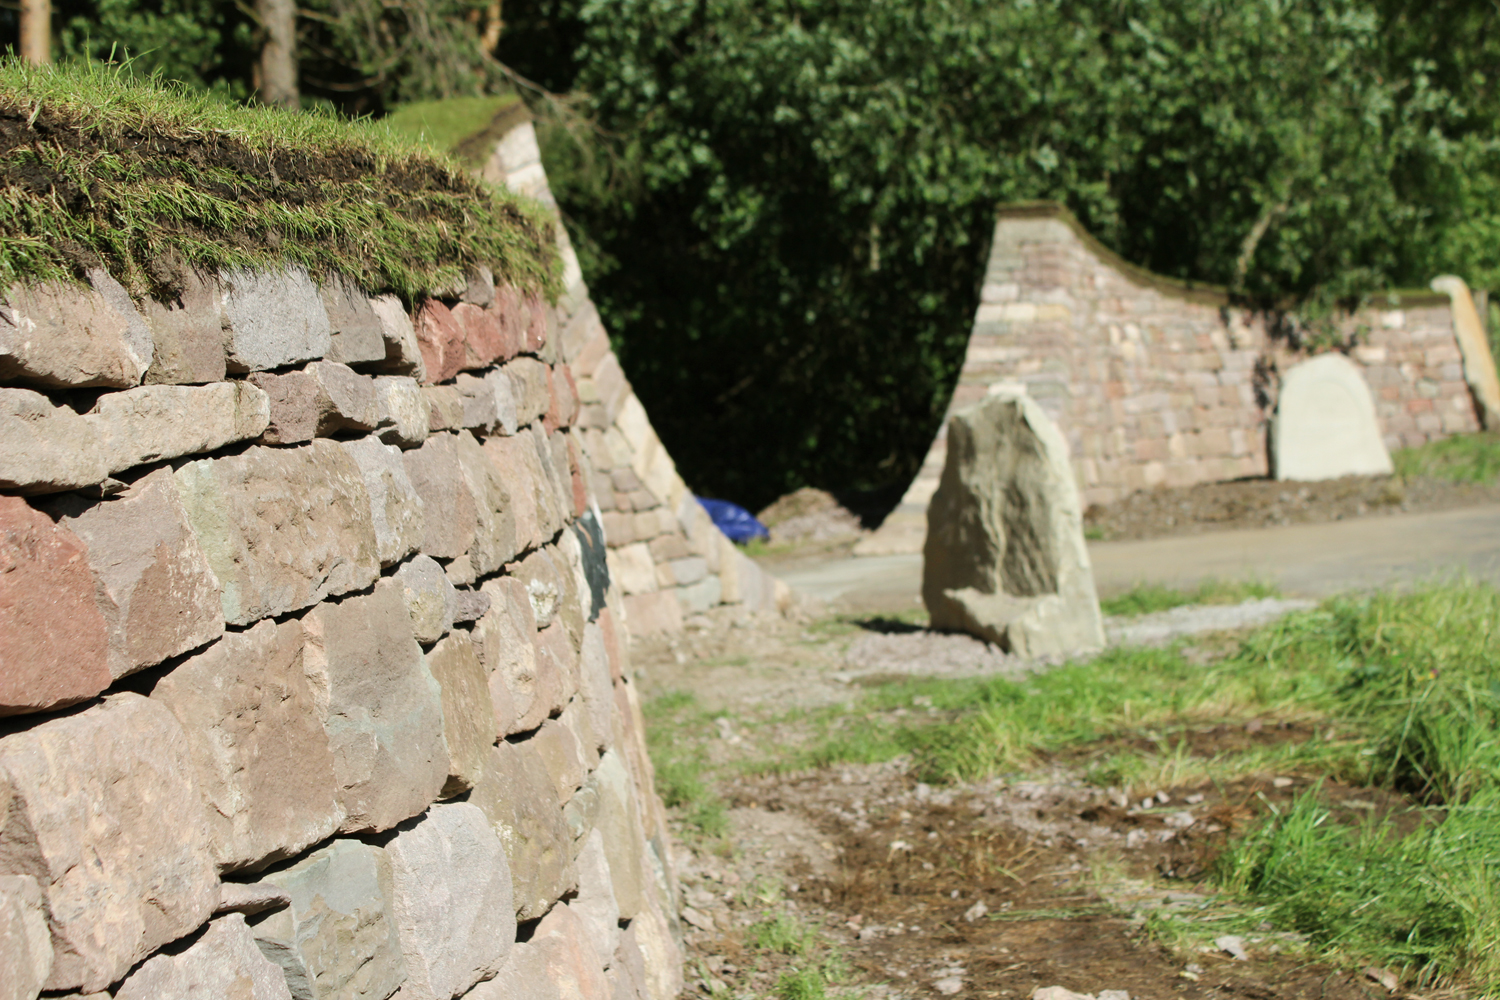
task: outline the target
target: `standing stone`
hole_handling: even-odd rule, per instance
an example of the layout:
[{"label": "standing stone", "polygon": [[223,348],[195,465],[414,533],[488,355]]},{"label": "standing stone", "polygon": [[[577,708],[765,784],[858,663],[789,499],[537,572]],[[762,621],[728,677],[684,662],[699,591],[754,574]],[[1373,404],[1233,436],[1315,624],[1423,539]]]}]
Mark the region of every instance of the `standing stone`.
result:
[{"label": "standing stone", "polygon": [[1393,470],[1369,389],[1357,365],[1339,353],[1327,353],[1292,367],[1282,380],[1273,421],[1271,439],[1275,475],[1278,480],[1316,481],[1352,475],[1389,475]]},{"label": "standing stone", "polygon": [[498,971],[517,934],[509,866],[500,841],[480,809],[467,803],[437,804],[413,824],[405,825],[387,847],[393,874],[393,907],[409,977],[402,988],[402,1000],[451,1000]]},{"label": "standing stone", "polygon": [[0,876],[0,1000],[33,1000],[49,976],[53,959],[53,953],[41,889],[36,879],[29,875]]},{"label": "standing stone", "polygon": [[480,662],[486,670],[492,701],[495,705],[508,704],[512,708],[506,717],[496,719],[497,738],[533,730],[565,703],[563,679],[551,659],[547,660],[549,669],[541,669],[538,662],[535,619],[524,585],[514,577],[504,577],[483,583],[482,592],[491,598],[490,607],[476,625],[473,636]]},{"label": "standing stone", "polygon": [[87,545],[89,566],[96,584],[96,603],[109,631],[109,672],[116,679],[213,641],[224,632],[219,583],[189,525],[170,470],[163,468],[151,473],[111,500],[90,504],[72,497],[55,506],[61,522]]},{"label": "standing stone", "polygon": [[553,903],[577,884],[570,864],[572,839],[557,801],[550,776],[531,739],[515,743],[503,741],[489,751],[489,762],[468,801],[483,811],[499,838],[509,862],[517,919],[528,920],[542,916]]},{"label": "standing stone", "polygon": [[0,305],[0,380],[63,388],[104,387],[125,388],[139,384],[151,361],[150,344],[141,345],[131,319],[139,321],[132,309],[129,318],[116,309],[99,291],[57,282],[29,285],[13,285]]},{"label": "standing stone", "polygon": [[384,362],[370,366],[383,372],[410,376],[419,381],[426,381],[425,367],[414,327],[399,298],[393,295],[383,295],[370,300],[371,309],[380,324],[386,352]]},{"label": "standing stone", "polygon": [[96,422],[106,452],[110,471],[119,472],[142,464],[217,450],[227,445],[257,437],[266,429],[270,412],[270,399],[258,387],[244,382],[223,382],[205,386],[154,385],[102,395],[87,416]]},{"label": "standing stone", "polygon": [[450,771],[443,731],[441,692],[410,630],[409,619],[397,585],[383,580],[372,594],[319,605],[302,618],[308,634],[304,665],[315,690],[327,693],[327,716],[324,723],[332,749],[338,801],[345,814],[340,833],[386,830],[423,811],[439,795]]},{"label": "standing stone", "polygon": [[198,785],[206,804],[211,849],[221,870],[252,868],[293,856],[330,836],[344,818],[335,799],[335,765],[318,700],[304,669],[304,630],[301,622],[292,620],[279,624],[264,620],[245,632],[233,633],[174,669],[156,685],[151,697],[165,705],[183,725]]},{"label": "standing stone", "polygon": [[305,270],[296,266],[277,271],[230,270],[222,275],[225,291],[223,305],[228,352],[227,367],[231,372],[249,372],[270,370],[324,357],[331,347],[331,330],[327,314],[317,289]]},{"label": "standing stone", "polygon": [[58,708],[91,698],[110,684],[112,679],[108,666],[108,635],[106,625],[95,603],[95,587],[83,542],[64,526],[55,526],[50,518],[16,497],[0,497],[0,716]]},{"label": "standing stone", "polygon": [[152,335],[153,358],[143,380],[147,384],[203,384],[223,381],[226,371],[221,290],[215,278],[187,269],[181,274],[175,300],[163,303],[148,298],[141,304],[142,315]]},{"label": "standing stone", "polygon": [[221,585],[224,617],[228,624],[239,625],[301,609],[328,597],[367,587],[379,577],[380,562],[369,497],[360,468],[345,450],[332,441],[320,440],[296,449],[252,447],[239,455],[189,462],[176,470],[179,491],[193,529]]},{"label": "standing stone", "polygon": [[328,360],[348,365],[384,361],[386,353],[382,322],[375,314],[369,299],[354,282],[340,275],[334,274],[327,277],[318,290],[328,316],[331,332],[330,345],[326,356]]},{"label": "standing stone", "polygon": [[448,779],[441,792],[444,799],[471,789],[480,778],[495,738],[495,714],[487,686],[485,672],[477,657],[468,633],[460,629],[438,643],[427,656],[428,665],[442,692],[444,735],[449,752],[450,764]]},{"label": "standing stone", "polygon": [[48,397],[30,390],[17,388],[0,388],[0,489],[27,494],[42,494],[80,488],[101,482],[110,473],[109,459],[98,422],[81,416],[67,406],[55,406]]},{"label": "standing stone", "polygon": [[385,1000],[406,980],[406,967],[391,901],[394,893],[389,856],[383,849],[352,840],[339,839],[289,868],[265,877],[289,893],[290,907],[256,921],[251,929],[262,952],[282,968],[293,1000]]},{"label": "standing stone", "polygon": [[361,472],[370,504],[372,525],[375,533],[378,558],[383,567],[396,564],[418,549],[425,532],[425,518],[423,501],[410,480],[398,448],[371,437],[339,444],[355,462]]},{"label": "standing stone", "polygon": [[46,989],[94,991],[120,979],[131,967],[161,946],[191,932],[207,920],[218,899],[218,881],[187,741],[176,719],[165,707],[138,694],[113,695],[88,711],[53,719],[0,740],[0,875],[32,874],[45,892],[55,955]]},{"label": "standing stone", "polygon": [[453,559],[466,554],[473,543],[478,521],[475,499],[460,469],[457,434],[437,434],[428,438],[420,448],[402,453],[402,458],[413,486],[422,499],[425,511],[425,532],[420,548],[425,554],[440,559]]},{"label": "standing stone", "polygon": [[1081,510],[1065,441],[1040,406],[1027,396],[994,396],[949,418],[946,466],[928,510],[928,531],[924,554],[923,597],[934,629],[965,631],[1022,656],[1061,655],[1102,647],[1105,638],[1090,563],[1082,533]]},{"label": "standing stone", "polygon": [[436,642],[452,628],[458,599],[455,589],[439,564],[428,556],[420,554],[396,571],[393,578],[399,584],[408,613],[413,634],[420,644],[429,645]]},{"label": "standing stone", "polygon": [[242,914],[231,914],[217,919],[184,951],[154,955],[123,982],[115,994],[115,1000],[292,1000],[281,968],[266,958],[258,948]]}]

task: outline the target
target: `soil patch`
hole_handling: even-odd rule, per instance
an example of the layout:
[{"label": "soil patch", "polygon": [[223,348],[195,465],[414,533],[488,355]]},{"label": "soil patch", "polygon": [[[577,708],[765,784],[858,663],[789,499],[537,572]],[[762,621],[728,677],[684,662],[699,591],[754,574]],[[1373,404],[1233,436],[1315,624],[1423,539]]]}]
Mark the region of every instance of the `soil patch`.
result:
[{"label": "soil patch", "polygon": [[1139,491],[1112,503],[1091,505],[1084,514],[1085,529],[1090,538],[1107,541],[1146,539],[1232,529],[1329,522],[1348,518],[1451,509],[1500,502],[1500,482],[1463,483],[1428,477],[1407,478],[1356,476],[1321,482],[1301,483],[1251,479]]}]

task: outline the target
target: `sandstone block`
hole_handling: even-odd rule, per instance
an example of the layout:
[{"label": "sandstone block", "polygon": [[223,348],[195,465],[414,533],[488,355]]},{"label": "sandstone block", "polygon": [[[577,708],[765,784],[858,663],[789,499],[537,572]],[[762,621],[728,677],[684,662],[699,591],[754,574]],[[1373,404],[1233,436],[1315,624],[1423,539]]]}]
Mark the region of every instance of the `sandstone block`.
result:
[{"label": "sandstone block", "polygon": [[[576,649],[581,641],[585,614],[579,599],[579,576],[560,547],[550,545],[532,552],[522,561],[508,568],[508,572],[523,582],[531,599],[539,628],[546,628],[554,621],[562,621]],[[563,536],[570,546],[576,546],[576,541],[569,536]]]},{"label": "sandstone block", "polygon": [[337,274],[328,276],[319,291],[330,325],[330,345],[326,355],[328,360],[348,365],[372,362],[383,362],[387,356],[383,325],[375,313],[370,300],[354,282]]},{"label": "sandstone block", "polygon": [[548,409],[544,415],[544,426],[550,432],[562,427],[570,427],[576,423],[580,410],[580,401],[577,385],[569,368],[565,365],[558,365],[549,372],[549,390],[550,400]]},{"label": "sandstone block", "polygon": [[416,335],[428,382],[439,383],[451,380],[462,368],[466,359],[463,331],[448,307],[436,299],[427,299],[422,303],[415,318]]},{"label": "sandstone block", "polygon": [[387,443],[409,448],[419,446],[428,436],[431,420],[430,408],[420,386],[414,378],[403,376],[382,376],[374,379],[380,438]]},{"label": "sandstone block", "polygon": [[547,719],[530,740],[542,760],[552,783],[551,800],[564,805],[584,783],[588,774],[584,749],[573,729],[559,719]]},{"label": "sandstone block", "polygon": [[456,385],[446,385],[438,386],[426,385],[421,388],[429,407],[429,432],[436,432],[442,430],[459,430],[465,426],[465,398],[459,391]]},{"label": "sandstone block", "polygon": [[394,580],[400,585],[410,620],[412,632],[419,643],[426,645],[436,642],[452,628],[456,609],[457,597],[454,586],[447,578],[442,567],[429,556],[420,554],[400,568],[394,575]]},{"label": "sandstone block", "polygon": [[437,434],[428,438],[420,448],[405,452],[402,457],[411,482],[424,503],[425,515],[425,532],[420,548],[425,554],[441,559],[452,559],[465,555],[473,544],[477,523],[475,499],[466,482],[459,465],[457,434]]},{"label": "sandstone block", "polygon": [[306,607],[327,597],[367,587],[378,578],[380,562],[369,497],[359,465],[343,448],[331,441],[321,440],[297,449],[251,447],[240,455],[189,462],[176,470],[178,489],[192,526],[221,586],[225,622],[240,625]]},{"label": "sandstone block", "polygon": [[0,380],[63,388],[106,387],[124,388],[139,384],[152,359],[148,331],[144,344],[140,338],[145,326],[131,307],[127,315],[119,311],[100,290],[53,282],[32,285],[13,285],[0,305]]},{"label": "sandstone block", "polygon": [[115,993],[116,1000],[292,1000],[281,968],[261,953],[242,915],[232,914],[214,920],[200,936],[181,952],[157,954],[146,961],[123,982]]},{"label": "sandstone block", "polygon": [[270,401],[270,419],[264,435],[265,443],[283,445],[299,443],[345,431],[364,432],[376,429],[382,416],[373,380],[340,363],[323,361],[309,364],[302,370],[285,374],[253,373],[248,380],[267,393]]},{"label": "sandstone block", "polygon": [[270,400],[266,394],[254,385],[243,382],[222,382],[204,386],[152,385],[101,396],[86,418],[96,422],[111,472],[119,472],[141,464],[213,451],[232,443],[253,439],[266,430],[270,415]]},{"label": "sandstone block", "polygon": [[528,942],[516,942],[502,964],[495,977],[477,984],[463,1000],[562,1000],[558,985],[550,978],[544,951]]},{"label": "sandstone block", "polygon": [[560,997],[566,1000],[603,1000],[611,995],[602,969],[613,952],[600,950],[597,938],[591,937],[592,926],[574,910],[572,904],[560,903],[542,919],[529,943],[545,961],[546,978],[556,986]]},{"label": "sandstone block", "polygon": [[385,362],[370,367],[380,371],[410,376],[421,382],[426,381],[426,371],[415,329],[399,298],[393,295],[383,295],[370,300],[371,309],[380,325],[385,347]]},{"label": "sandstone block", "polygon": [[97,422],[81,416],[67,406],[54,406],[47,396],[25,389],[0,387],[0,489],[29,494],[41,494],[73,489],[101,482],[109,473],[109,460]]},{"label": "sandstone block", "polygon": [[587,927],[589,939],[597,944],[599,953],[606,961],[615,954],[620,942],[619,906],[615,896],[601,831],[596,828],[588,834],[575,862],[578,879],[578,895],[568,905]]},{"label": "sandstone block", "polygon": [[369,499],[378,558],[382,566],[393,565],[417,550],[425,534],[425,518],[423,501],[410,480],[399,449],[371,437],[356,441],[339,443],[359,467]]},{"label": "sandstone block", "polygon": [[643,956],[646,976],[646,991],[651,1000],[674,1000],[683,990],[683,954],[671,930],[671,925],[656,895],[653,891],[649,896],[647,906],[634,918],[623,936],[637,947]]},{"label": "sandstone block", "polygon": [[406,967],[391,901],[394,893],[390,861],[384,850],[353,840],[339,839],[292,866],[267,877],[290,895],[290,907],[254,922],[253,933],[261,951],[281,968],[294,1000],[385,1000],[406,980]]},{"label": "sandstone block", "polygon": [[454,387],[462,401],[462,426],[486,436],[497,434],[510,435],[516,433],[517,427],[515,404],[511,394],[511,382],[502,373],[492,372],[482,378],[462,373],[457,378]]},{"label": "sandstone block", "polygon": [[339,832],[379,831],[390,828],[419,813],[438,797],[449,773],[448,751],[444,741],[441,693],[411,632],[409,618],[397,584],[382,581],[372,594],[319,605],[302,618],[307,635],[304,667],[315,688],[327,692],[326,726],[334,759],[337,800],[345,813]]},{"label": "sandstone block", "polygon": [[543,362],[531,357],[518,357],[508,363],[501,369],[511,382],[518,423],[524,427],[540,419],[548,410],[551,400],[549,384],[549,369]]},{"label": "sandstone block", "polygon": [[219,582],[189,524],[170,469],[162,468],[137,481],[125,492],[105,502],[89,504],[75,497],[56,505],[62,523],[86,544],[88,564],[94,580],[96,604],[105,622],[109,641],[108,663],[111,676],[116,679],[214,640],[225,631]]},{"label": "sandstone block", "polygon": [[578,654],[562,623],[555,623],[536,633],[535,640],[539,676],[556,676],[561,691],[563,705],[579,690],[579,666]]},{"label": "sandstone block", "polygon": [[328,316],[316,287],[305,270],[299,267],[290,267],[283,270],[261,272],[233,270],[223,274],[224,291],[223,306],[229,370],[235,372],[264,371],[325,357],[331,347],[331,331]]},{"label": "sandstone block", "polygon": [[136,694],[119,694],[84,712],[54,719],[0,739],[0,873],[4,875],[31,874],[45,892],[55,956],[46,989],[93,991],[116,981],[152,951],[193,931],[207,920],[218,898],[218,882],[187,741],[176,719],[164,706]]},{"label": "sandstone block", "polygon": [[457,631],[438,643],[427,656],[428,666],[441,688],[444,734],[450,757],[449,774],[441,796],[448,798],[471,789],[479,781],[496,738],[495,712],[488,689],[486,673],[478,658],[468,632]]},{"label": "sandstone block", "polygon": [[690,585],[679,587],[676,591],[676,596],[687,614],[701,613],[719,604],[722,596],[722,585],[719,577],[708,577]]},{"label": "sandstone block", "polygon": [[650,1000],[644,957],[637,942],[635,933],[628,929],[622,932],[621,943],[614,956],[610,967],[605,973],[612,990],[612,1000]]},{"label": "sandstone block", "polygon": [[601,750],[608,747],[612,731],[612,716],[614,709],[614,694],[608,653],[604,633],[597,623],[589,623],[585,628],[580,660],[580,690],[591,730],[600,741],[597,745]]},{"label": "sandstone block", "polygon": [[110,684],[108,630],[95,602],[95,588],[84,543],[65,526],[55,526],[50,518],[15,497],[0,497],[0,716],[45,710],[69,705],[91,698]]},{"label": "sandstone block", "polygon": [[225,882],[220,884],[220,899],[214,910],[214,916],[235,912],[248,916],[283,909],[291,904],[291,896],[272,882],[260,881],[252,883]]},{"label": "sandstone block", "polygon": [[455,624],[462,624],[476,621],[487,613],[491,605],[491,598],[488,594],[471,590],[458,590],[457,595],[457,601],[455,613]]},{"label": "sandstone block", "polygon": [[593,720],[582,697],[577,695],[569,701],[556,721],[572,733],[578,745],[579,753],[585,772],[591,772],[597,765],[599,757],[599,747],[610,742],[611,734],[609,730],[597,734],[593,728]]},{"label": "sandstone block", "polygon": [[480,661],[487,673],[487,683],[496,712],[496,736],[500,738],[534,729],[566,703],[564,678],[554,657],[539,662],[534,612],[524,585],[515,577],[503,577],[485,582],[481,590],[491,598],[490,609],[479,619],[472,636]]},{"label": "sandstone block", "polygon": [[481,575],[493,573],[515,558],[518,548],[509,492],[498,471],[486,456],[478,442],[468,432],[460,432],[456,437],[456,458],[465,483],[473,499],[476,520],[473,542],[468,554],[476,572]]},{"label": "sandstone block", "polygon": [[42,892],[37,880],[29,875],[0,876],[0,974],[0,1000],[34,1000],[51,973],[53,954]]},{"label": "sandstone block", "polygon": [[553,536],[545,529],[562,521],[555,496],[548,483],[532,436],[524,433],[516,436],[489,438],[483,445],[484,451],[508,489],[515,526],[517,546],[523,551],[538,548]]},{"label": "sandstone block", "polygon": [[500,318],[496,313],[470,302],[461,302],[452,309],[453,318],[462,332],[464,348],[463,368],[470,370],[487,368],[498,359],[516,354],[515,347],[506,336]]},{"label": "sandstone block", "polygon": [[995,395],[950,417],[947,427],[947,455],[942,477],[928,508],[928,530],[924,553],[923,597],[934,628],[965,631],[1024,656],[1070,653],[1103,646],[1102,622],[1082,530],[1082,514],[1066,442],[1040,406],[1027,396]]},{"label": "sandstone block", "polygon": [[1389,475],[1393,470],[1371,394],[1357,366],[1341,354],[1327,353],[1293,366],[1283,378],[1271,427],[1272,463],[1276,479],[1310,481],[1337,478],[1348,475]]},{"label": "sandstone block", "polygon": [[165,303],[148,298],[140,305],[141,314],[151,333],[153,348],[152,360],[143,380],[146,384],[201,384],[221,381],[225,378],[226,368],[221,292],[216,279],[188,269],[181,275],[175,298]]},{"label": "sandstone block", "polygon": [[619,751],[610,751],[602,756],[592,778],[599,795],[597,827],[601,834],[614,894],[622,918],[633,919],[648,906],[647,894],[651,877],[645,862],[647,848],[633,783]]},{"label": "sandstone block", "polygon": [[403,827],[387,847],[393,874],[392,910],[395,914],[408,973],[401,995],[412,1000],[450,1000],[497,972],[516,936],[516,922],[509,865],[499,838],[480,809],[467,803],[434,805],[422,819]]},{"label": "sandstone block", "polygon": [[210,847],[220,870],[256,868],[297,854],[331,835],[344,818],[335,797],[335,762],[323,724],[324,709],[304,670],[305,633],[301,622],[292,620],[279,624],[264,620],[245,632],[233,633],[176,668],[156,685],[151,697],[167,707],[183,726],[198,787],[208,807],[206,813]]},{"label": "sandstone block", "polygon": [[491,749],[489,763],[468,800],[482,810],[495,830],[505,850],[512,879],[516,918],[526,920],[542,916],[555,901],[576,885],[570,861],[572,840],[555,797],[552,780],[531,739],[515,743],[503,741]]}]

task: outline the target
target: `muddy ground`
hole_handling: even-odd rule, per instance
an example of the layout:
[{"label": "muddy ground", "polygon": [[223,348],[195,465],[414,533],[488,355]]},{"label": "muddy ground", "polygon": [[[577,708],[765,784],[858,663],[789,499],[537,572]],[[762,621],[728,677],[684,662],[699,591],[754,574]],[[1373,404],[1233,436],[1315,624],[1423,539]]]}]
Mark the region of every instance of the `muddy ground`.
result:
[{"label": "muddy ground", "polygon": [[[636,644],[632,655],[648,704],[690,706],[652,721],[653,740],[671,741],[674,756],[700,758],[705,781],[724,804],[722,832],[703,832],[687,805],[675,809],[690,996],[815,998],[823,994],[788,977],[817,968],[833,981],[828,996],[1029,998],[1037,988],[1059,986],[1087,995],[1115,989],[1135,998],[1375,998],[1389,994],[1361,969],[1334,967],[1310,958],[1296,936],[1263,929],[1216,943],[1214,897],[1203,877],[1228,835],[1308,785],[1308,776],[1258,773],[1226,784],[1129,790],[1091,787],[1080,779],[1088,755],[1121,749],[1105,745],[1048,763],[1043,773],[960,786],[931,787],[914,780],[906,760],[789,771],[799,752],[825,734],[804,710],[842,706],[852,711],[831,726],[861,724],[855,709],[862,687],[908,671],[942,676],[997,672],[1020,676],[1033,665],[889,621],[849,623],[806,608],[788,618],[722,610],[692,619],[684,636]],[[1192,752],[1205,754],[1318,735],[1305,725],[1268,720],[1192,733]],[[1334,786],[1329,790],[1338,812],[1359,816],[1393,807],[1378,791]],[[1184,939],[1152,931],[1164,913],[1190,917],[1201,932]],[[1221,634],[1202,637],[1204,656],[1233,640]],[[930,705],[914,704],[891,713],[934,714]]]}]

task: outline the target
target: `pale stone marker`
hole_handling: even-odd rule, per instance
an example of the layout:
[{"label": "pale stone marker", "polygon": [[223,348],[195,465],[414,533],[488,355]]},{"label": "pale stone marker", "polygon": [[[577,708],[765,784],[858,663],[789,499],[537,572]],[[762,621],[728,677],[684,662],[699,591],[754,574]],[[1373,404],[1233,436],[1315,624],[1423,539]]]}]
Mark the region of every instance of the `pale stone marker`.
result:
[{"label": "pale stone marker", "polygon": [[1389,475],[1393,470],[1369,389],[1357,366],[1341,354],[1327,353],[1292,367],[1284,376],[1272,425],[1272,462],[1276,480],[1318,481],[1353,475]]},{"label": "pale stone marker", "polygon": [[935,629],[964,631],[1025,656],[1068,654],[1104,646],[1101,616],[1082,530],[1080,503],[1064,437],[1037,403],[1025,395],[996,395],[949,418],[946,461],[940,482],[928,509],[928,529],[924,552],[923,599]]}]

